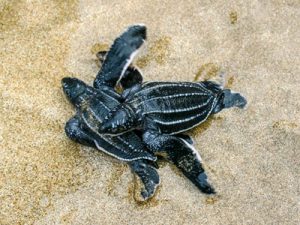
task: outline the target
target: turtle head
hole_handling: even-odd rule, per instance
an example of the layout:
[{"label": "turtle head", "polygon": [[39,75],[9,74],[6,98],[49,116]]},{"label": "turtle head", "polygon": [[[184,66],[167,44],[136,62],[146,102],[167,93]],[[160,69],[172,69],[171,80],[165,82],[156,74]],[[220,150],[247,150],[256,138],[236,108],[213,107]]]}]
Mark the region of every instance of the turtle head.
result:
[{"label": "turtle head", "polygon": [[129,131],[139,126],[139,120],[138,115],[134,109],[130,105],[123,103],[125,104],[121,104],[110,112],[107,117],[103,120],[101,127],[99,128],[99,132],[108,134],[113,135],[121,134]]},{"label": "turtle head", "polygon": [[62,84],[63,90],[66,95],[71,103],[75,105],[79,105],[82,99],[80,98],[79,97],[83,95],[86,91],[87,89],[87,85],[83,82],[78,79],[69,77],[64,77],[61,82]]},{"label": "turtle head", "polygon": [[229,89],[223,89],[221,93],[219,94],[218,98],[217,103],[212,112],[213,114],[217,113],[226,108],[236,107],[240,108],[244,108],[246,106],[247,102],[246,98],[244,97],[239,93],[233,91]]}]

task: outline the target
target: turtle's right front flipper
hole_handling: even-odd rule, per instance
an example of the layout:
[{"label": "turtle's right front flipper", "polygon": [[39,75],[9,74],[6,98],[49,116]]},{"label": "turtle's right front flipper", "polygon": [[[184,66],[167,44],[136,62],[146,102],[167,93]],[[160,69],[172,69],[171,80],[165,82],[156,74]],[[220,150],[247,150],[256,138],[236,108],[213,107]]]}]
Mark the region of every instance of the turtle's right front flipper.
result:
[{"label": "turtle's right front flipper", "polygon": [[152,164],[152,162],[145,160],[137,160],[135,161],[128,162],[128,163],[133,171],[133,172],[137,174],[141,180],[144,186],[144,190],[141,191],[141,194],[144,200],[146,200],[152,197],[155,193],[156,189],[160,182],[160,178],[158,173],[156,169]]},{"label": "turtle's right front flipper", "polygon": [[146,38],[146,27],[142,25],[133,25],[128,28],[123,34],[116,39],[107,54],[105,58],[102,66],[94,82],[94,87],[99,88],[102,86],[108,86],[114,88],[117,83],[121,80],[125,72],[131,63],[134,57],[137,53],[139,48],[141,47],[144,42]]}]

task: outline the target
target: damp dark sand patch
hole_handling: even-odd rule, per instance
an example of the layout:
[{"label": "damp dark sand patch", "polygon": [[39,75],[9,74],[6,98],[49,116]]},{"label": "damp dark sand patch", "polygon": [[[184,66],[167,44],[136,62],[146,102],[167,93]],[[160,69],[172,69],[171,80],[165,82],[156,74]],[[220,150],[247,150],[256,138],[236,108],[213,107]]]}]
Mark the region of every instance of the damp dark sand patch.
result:
[{"label": "damp dark sand patch", "polygon": [[204,64],[203,64],[198,70],[195,76],[193,81],[196,82],[198,81],[209,80],[212,78],[216,77],[220,71],[220,66],[219,66],[214,63],[210,63],[212,62]]},{"label": "damp dark sand patch", "polygon": [[297,123],[293,121],[281,120],[274,122],[272,126],[273,129],[283,130],[286,129],[294,129],[298,128],[299,124],[298,126]]},{"label": "damp dark sand patch", "polygon": [[229,74],[229,75],[225,73],[226,74],[222,74],[221,67],[214,63],[210,63],[212,62],[204,64],[198,69],[193,81],[196,82],[207,80],[214,80],[212,81],[222,82],[222,76],[224,75],[225,87],[227,88],[231,88],[233,85],[235,79],[233,75]]},{"label": "damp dark sand patch", "polygon": [[99,52],[102,51],[108,51],[110,47],[108,44],[104,43],[95,43],[91,48],[91,52],[94,56],[95,55]]},{"label": "damp dark sand patch", "polygon": [[230,76],[226,83],[225,87],[230,88],[233,86],[234,80],[234,76]]},{"label": "damp dark sand patch", "polygon": [[22,6],[23,8],[24,6],[24,2],[17,0],[5,0],[0,3],[0,31],[2,32],[6,30],[12,29],[15,25],[16,26],[19,20],[19,16],[18,12]]},{"label": "damp dark sand patch", "polygon": [[116,186],[120,184],[121,178],[125,171],[131,169],[124,163],[119,162],[121,163],[117,164],[114,164],[113,169],[112,167],[112,172],[108,181],[106,185],[106,192],[107,192],[109,196],[115,196],[118,194],[114,191],[116,190]]},{"label": "damp dark sand patch", "polygon": [[150,42],[149,46],[150,45],[146,55],[139,57],[139,58],[136,63],[138,67],[143,68],[147,66],[151,61],[155,61],[157,64],[162,65],[166,62],[166,60],[170,53],[169,51],[171,40],[171,38],[167,36],[163,36],[165,37],[162,37],[152,43]]},{"label": "damp dark sand patch", "polygon": [[232,11],[229,13],[230,23],[234,25],[235,24],[237,23],[238,19],[238,15],[237,11]]}]

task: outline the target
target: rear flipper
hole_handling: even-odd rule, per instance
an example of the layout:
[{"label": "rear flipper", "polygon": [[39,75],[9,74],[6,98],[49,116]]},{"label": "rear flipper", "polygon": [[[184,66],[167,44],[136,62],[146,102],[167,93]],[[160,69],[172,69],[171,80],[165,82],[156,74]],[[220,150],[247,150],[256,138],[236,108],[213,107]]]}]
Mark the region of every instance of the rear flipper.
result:
[{"label": "rear flipper", "polygon": [[149,149],[153,151],[163,151],[167,153],[167,158],[175,164],[183,173],[183,174],[199,188],[201,192],[208,194],[214,194],[215,190],[208,181],[207,176],[203,167],[202,166],[201,159],[197,151],[184,139],[165,134],[161,134],[155,131],[148,131],[143,134],[143,139]]},{"label": "rear flipper", "polygon": [[141,191],[141,194],[144,200],[146,200],[150,198],[154,195],[158,185],[159,185],[160,181],[159,175],[157,172],[156,168],[154,167],[153,162],[145,160],[138,160],[129,162],[128,163],[132,170],[134,172],[138,175],[142,182],[144,186],[144,190]]},{"label": "rear flipper", "polygon": [[73,117],[66,123],[65,128],[65,132],[68,137],[72,140],[83,145],[96,148],[95,142],[94,141],[90,136],[87,131],[85,131],[81,128],[80,124],[80,120],[79,116],[76,115]]},{"label": "rear flipper", "polygon": [[239,93],[233,91],[229,89],[225,89],[223,90],[224,96],[224,101],[223,99],[224,108],[229,108],[233,107],[244,108],[246,106],[247,102],[246,98],[244,97]]},{"label": "rear flipper", "polygon": [[246,98],[239,93],[233,91],[229,89],[224,89],[221,85],[216,83],[212,81],[202,81],[204,82],[200,82],[202,86],[203,85],[217,96],[217,101],[212,111],[212,114],[215,114],[219,112],[224,109],[234,107],[243,108],[247,105],[247,101]]},{"label": "rear flipper", "polygon": [[[141,193],[142,197],[146,200],[152,197],[155,193],[156,189],[160,182],[160,178],[156,169],[157,167],[156,163],[148,160],[142,159],[127,162],[131,168],[133,172],[137,174],[141,180],[144,186],[144,189]],[[81,127],[80,122],[80,118],[76,115],[67,122],[65,127],[65,131],[68,137],[72,140],[78,143],[82,144],[86,146],[97,148],[101,147],[105,151],[108,153],[108,148],[107,150],[108,143],[105,144],[105,138],[101,141],[95,141],[88,132]],[[96,146],[95,142],[96,143],[101,146]]]},{"label": "rear flipper", "polygon": [[171,161],[182,171],[184,175],[198,187],[203,193],[210,194],[214,194],[215,192],[214,188],[211,185],[208,181],[207,175],[206,175],[205,171],[202,166],[201,159],[198,153],[193,147],[193,146],[186,142],[185,140],[181,139],[183,143],[179,150],[173,151],[168,151],[168,156]]}]

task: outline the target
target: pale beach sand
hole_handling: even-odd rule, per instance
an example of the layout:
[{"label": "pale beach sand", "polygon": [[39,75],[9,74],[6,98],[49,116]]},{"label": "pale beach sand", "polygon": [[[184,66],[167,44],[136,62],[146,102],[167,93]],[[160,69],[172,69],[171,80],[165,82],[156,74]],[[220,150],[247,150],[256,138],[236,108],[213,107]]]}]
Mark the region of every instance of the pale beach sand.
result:
[{"label": "pale beach sand", "polygon": [[[46,1],[0,0],[0,92],[0,225],[27,224],[192,224],[263,224],[300,224],[300,29],[300,2],[296,0],[252,1],[215,1],[201,0],[173,1],[143,0],[123,1],[119,0],[105,1],[88,0]],[[139,190],[134,188],[134,178],[128,166],[96,150],[73,143],[64,134],[64,123],[74,114],[74,110],[63,94],[60,81],[64,76],[75,76],[91,84],[99,68],[95,60],[95,51],[106,48],[128,26],[135,23],[145,23],[148,29],[148,41],[136,62],[142,69],[146,80],[156,80],[189,81],[207,79],[221,72],[226,73],[229,87],[244,94],[249,102],[247,110],[231,109],[220,113],[206,123],[189,132],[194,139],[196,148],[202,156],[208,175],[218,193],[213,199],[201,193],[169,163],[160,166],[161,185],[156,196],[146,204],[138,203],[133,196],[139,196]]]}]

